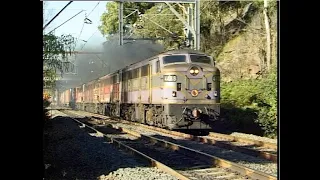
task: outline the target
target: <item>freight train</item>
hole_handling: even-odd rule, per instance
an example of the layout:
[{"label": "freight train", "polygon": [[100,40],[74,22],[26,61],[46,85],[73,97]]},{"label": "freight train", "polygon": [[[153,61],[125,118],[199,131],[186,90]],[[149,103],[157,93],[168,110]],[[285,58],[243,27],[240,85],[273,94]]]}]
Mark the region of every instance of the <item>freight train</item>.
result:
[{"label": "freight train", "polygon": [[173,130],[210,130],[212,122],[219,119],[220,111],[220,71],[215,65],[214,59],[202,52],[191,50],[174,50],[161,53],[153,57],[132,64],[126,67],[77,87],[66,90],[60,93],[60,105],[68,106],[76,110],[82,110],[103,115],[120,117],[124,119],[150,125]]}]

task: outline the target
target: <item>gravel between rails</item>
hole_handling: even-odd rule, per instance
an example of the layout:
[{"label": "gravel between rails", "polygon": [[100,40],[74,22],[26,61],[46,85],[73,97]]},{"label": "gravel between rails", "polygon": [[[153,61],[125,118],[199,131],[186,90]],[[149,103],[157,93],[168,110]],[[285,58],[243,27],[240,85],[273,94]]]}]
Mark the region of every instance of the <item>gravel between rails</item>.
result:
[{"label": "gravel between rails", "polygon": [[46,169],[45,172],[45,179],[68,179],[95,180],[99,179],[104,180],[109,180],[113,179],[122,180],[145,180],[152,180],[156,179],[165,180],[176,180],[178,179],[153,167],[147,167],[146,163],[140,159],[134,157],[115,147],[107,142],[103,138],[95,136],[95,133],[89,133],[85,130],[79,128],[79,124],[75,122],[62,113],[52,110],[52,118],[49,122],[44,133],[45,144],[44,149],[44,161]]},{"label": "gravel between rails", "polygon": [[[194,179],[208,180],[221,179],[251,179],[228,170],[224,168],[216,167],[211,169],[211,161],[207,159],[203,160],[204,159],[198,159],[193,156],[192,157],[182,154],[178,151],[173,151],[160,146],[154,144],[146,140],[138,138],[135,136],[128,134],[107,134],[108,137],[112,137],[117,140],[145,154],[178,171],[183,174],[187,177]],[[105,134],[109,127],[101,126],[95,126],[96,129]],[[205,168],[211,174],[207,173],[197,172],[197,170],[191,170],[193,169],[197,169],[200,168]]]},{"label": "gravel between rails", "polygon": [[[99,180],[148,180],[168,179],[172,178],[170,177],[166,174],[165,174],[158,169],[156,168],[150,168],[144,167],[146,168],[121,168],[107,175],[108,176],[103,175],[99,177]],[[154,176],[150,176],[150,174],[152,175]]]},{"label": "gravel between rails", "polygon": [[[144,128],[140,126],[136,126],[131,124],[117,123],[112,123],[112,124],[126,128],[130,130],[137,131],[142,134],[151,136],[169,141],[173,143],[179,144],[183,146],[191,148],[208,154],[240,164],[255,170],[258,170],[272,175],[277,177],[277,164],[267,160],[257,157],[250,156],[242,153],[217,147],[213,145],[182,139],[184,138],[174,136]],[[90,113],[80,111],[76,114],[86,115],[90,115]]]},{"label": "gravel between rails", "polygon": [[150,130],[137,126],[131,125],[127,125],[120,123],[117,125],[134,131],[138,131],[139,133],[165,140],[174,143],[200,151],[220,158],[228,160],[232,162],[238,163],[252,169],[261,171],[272,175],[277,177],[277,163],[273,163],[273,162],[241,153],[231,150],[229,150],[217,147],[216,146],[199,142],[186,140],[182,138],[167,134]]},{"label": "gravel between rails", "polygon": [[[277,139],[275,139],[264,137],[259,136],[251,134],[247,134],[238,132],[234,132],[231,134],[230,135],[238,137],[248,138],[249,139],[261,141],[271,143],[275,143],[275,144],[277,143]],[[77,111],[77,113],[86,113],[88,115],[93,115],[93,113],[81,111]]]}]

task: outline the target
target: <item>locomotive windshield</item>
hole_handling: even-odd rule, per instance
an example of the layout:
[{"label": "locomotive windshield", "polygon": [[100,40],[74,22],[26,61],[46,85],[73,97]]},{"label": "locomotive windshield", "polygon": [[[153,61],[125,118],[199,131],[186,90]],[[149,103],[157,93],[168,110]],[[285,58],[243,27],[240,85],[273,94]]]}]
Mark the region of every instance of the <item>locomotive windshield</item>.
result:
[{"label": "locomotive windshield", "polygon": [[163,64],[175,63],[186,62],[186,56],[184,55],[169,55],[171,56],[167,56],[163,57]]},{"label": "locomotive windshield", "polygon": [[211,60],[210,57],[206,56],[192,55],[190,55],[191,62],[200,63],[202,63],[211,64]]}]

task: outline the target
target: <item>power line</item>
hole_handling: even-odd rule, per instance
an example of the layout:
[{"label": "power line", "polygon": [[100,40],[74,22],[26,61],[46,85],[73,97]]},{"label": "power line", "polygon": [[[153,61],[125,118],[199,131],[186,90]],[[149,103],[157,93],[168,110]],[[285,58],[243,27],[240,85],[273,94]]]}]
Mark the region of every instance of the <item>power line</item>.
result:
[{"label": "power line", "polygon": [[[84,20],[82,27],[80,31],[80,33],[76,41],[75,45],[77,45],[78,40],[80,37],[84,28],[85,22]],[[91,11],[90,13],[89,11],[89,14],[85,16],[86,20],[88,16],[89,18],[89,16],[95,9],[99,4],[101,2],[99,1],[96,5]],[[83,45],[81,49],[84,47]],[[90,36],[89,40],[91,38]],[[88,40],[85,42],[86,43]]]},{"label": "power line", "polygon": [[89,17],[89,16],[98,5],[99,5],[100,1],[99,1],[89,14],[86,16]]},{"label": "power line", "polygon": [[79,14],[85,10],[82,10],[76,14],[64,22],[54,29],[49,32],[48,34],[55,30],[64,24],[72,19]]},{"label": "power line", "polygon": [[71,1],[62,9],[49,21],[43,28],[43,30],[57,17],[64,9],[70,5],[73,1]]},{"label": "power line", "polygon": [[[96,54],[95,54],[100,61],[101,61],[104,66],[108,67],[108,72],[109,70],[108,74],[109,72],[110,74],[110,70],[111,66],[107,64]],[[104,69],[103,65],[102,68],[103,69]]]},{"label": "power line", "polygon": [[89,39],[93,37],[93,35],[99,30],[97,29],[87,40],[83,46],[81,47],[81,51],[83,49],[86,44],[89,40]]},{"label": "power line", "polygon": [[78,41],[82,33],[85,23],[83,21],[83,24],[79,35],[76,41],[75,46],[76,47]]},{"label": "power line", "polygon": [[[89,41],[98,30],[98,28],[87,40],[85,43],[84,45],[83,43],[83,47],[82,45],[81,49],[82,50],[88,41]],[[99,5],[100,1],[99,1],[89,14],[88,13],[87,17],[93,12],[95,8]]]},{"label": "power line", "polygon": [[[49,9],[42,9],[45,11],[57,10],[59,9],[51,8]],[[76,11],[81,10],[85,10],[83,9],[78,9],[80,8],[74,9],[75,8],[69,9],[71,8],[67,9],[68,11],[73,10],[78,10]]]}]

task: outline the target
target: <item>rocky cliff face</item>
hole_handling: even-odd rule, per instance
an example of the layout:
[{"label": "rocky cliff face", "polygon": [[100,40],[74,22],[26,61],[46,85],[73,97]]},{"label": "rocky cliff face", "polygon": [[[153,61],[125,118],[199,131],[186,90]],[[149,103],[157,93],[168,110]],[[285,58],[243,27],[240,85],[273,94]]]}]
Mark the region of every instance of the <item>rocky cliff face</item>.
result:
[{"label": "rocky cliff face", "polygon": [[[265,70],[266,48],[266,40],[264,18],[263,14],[259,9],[252,17],[250,22],[245,25],[239,32],[237,36],[228,41],[224,46],[221,53],[216,57],[218,63],[217,64],[221,71],[223,81],[231,81],[235,79],[246,78],[256,78],[260,73],[260,72]],[[276,64],[277,54],[277,12],[273,11],[269,16],[270,17],[269,21],[271,30],[271,39],[272,43],[271,50],[271,54],[272,64]]]}]

